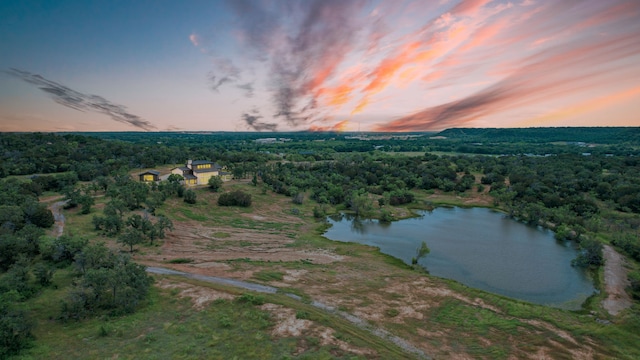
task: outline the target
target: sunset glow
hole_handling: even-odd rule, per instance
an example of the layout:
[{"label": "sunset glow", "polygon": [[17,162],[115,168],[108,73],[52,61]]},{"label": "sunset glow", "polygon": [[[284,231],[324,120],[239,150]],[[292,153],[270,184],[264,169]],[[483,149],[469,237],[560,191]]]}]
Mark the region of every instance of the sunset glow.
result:
[{"label": "sunset glow", "polygon": [[29,0],[0,4],[0,71],[0,131],[149,131],[182,130],[243,131],[334,130],[345,131],[434,131],[454,127],[620,126],[640,126],[640,92],[637,86],[640,75],[640,2],[635,0],[585,1],[576,2],[541,0],[359,1],[323,0],[299,1],[157,2],[152,9],[138,2],[117,4],[73,1],[45,6]]}]

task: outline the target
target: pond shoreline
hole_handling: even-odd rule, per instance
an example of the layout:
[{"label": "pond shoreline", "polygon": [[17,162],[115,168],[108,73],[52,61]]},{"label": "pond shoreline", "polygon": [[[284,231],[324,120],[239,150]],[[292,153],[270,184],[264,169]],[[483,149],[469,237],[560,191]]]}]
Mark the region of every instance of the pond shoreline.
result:
[{"label": "pond shoreline", "polygon": [[[491,208],[446,206],[412,212],[415,216],[387,223],[372,219],[359,219],[347,213],[342,213],[328,217],[328,222],[334,225],[323,234],[326,238],[337,241],[360,243],[376,247],[383,253],[399,259],[409,265],[414,257],[418,259],[417,263],[424,268],[433,276],[457,281],[464,285],[496,294],[534,303],[573,310],[580,310],[587,299],[597,292],[590,276],[581,270],[570,266],[577,253],[574,242],[557,241],[551,231],[542,227],[525,224],[509,217],[504,212]],[[432,251],[427,257],[420,257],[415,254],[423,240]]]}]

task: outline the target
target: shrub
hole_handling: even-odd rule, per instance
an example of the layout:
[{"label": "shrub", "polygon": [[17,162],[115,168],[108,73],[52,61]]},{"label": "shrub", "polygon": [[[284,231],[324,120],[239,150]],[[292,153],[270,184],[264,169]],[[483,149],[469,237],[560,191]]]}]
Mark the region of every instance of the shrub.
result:
[{"label": "shrub", "polygon": [[215,192],[216,192],[222,187],[223,183],[222,179],[218,176],[212,176],[208,181],[208,185],[210,189],[211,190]]},{"label": "shrub", "polygon": [[197,195],[196,194],[193,190],[189,189],[184,191],[183,199],[184,201],[185,202],[189,204],[195,204],[197,199]]},{"label": "shrub", "polygon": [[264,296],[260,295],[255,295],[247,293],[245,293],[238,297],[236,301],[240,303],[249,303],[253,305],[262,305],[266,302]]},{"label": "shrub", "polygon": [[251,204],[251,195],[244,192],[240,190],[229,192],[221,194],[218,200],[218,205],[223,206],[234,206],[249,207]]},{"label": "shrub", "polygon": [[177,258],[175,259],[169,260],[169,263],[175,264],[179,264],[192,263],[193,261],[193,259],[189,258]]}]

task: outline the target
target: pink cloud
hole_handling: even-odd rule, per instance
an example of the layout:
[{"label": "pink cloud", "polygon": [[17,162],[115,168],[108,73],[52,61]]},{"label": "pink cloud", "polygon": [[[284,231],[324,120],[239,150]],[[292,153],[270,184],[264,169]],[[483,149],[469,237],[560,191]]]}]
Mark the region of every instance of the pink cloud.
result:
[{"label": "pink cloud", "polygon": [[376,131],[404,131],[435,130],[458,126],[463,126],[481,118],[526,105],[538,104],[553,99],[578,93],[590,88],[598,88],[610,83],[640,76],[640,70],[622,65],[614,66],[614,62],[640,55],[640,39],[634,34],[625,34],[612,39],[601,40],[600,42],[578,46],[568,49],[562,46],[539,52],[522,60],[519,68],[506,78],[476,93],[458,100],[427,108],[415,113],[375,127]]},{"label": "pink cloud", "polygon": [[189,39],[194,46],[198,47],[200,44],[199,36],[197,34],[193,33],[189,35]]}]

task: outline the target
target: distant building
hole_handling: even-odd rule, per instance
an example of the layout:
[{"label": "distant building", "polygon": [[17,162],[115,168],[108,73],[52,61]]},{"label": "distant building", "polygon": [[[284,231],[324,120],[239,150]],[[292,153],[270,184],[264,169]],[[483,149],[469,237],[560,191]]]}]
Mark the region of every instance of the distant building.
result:
[{"label": "distant building", "polygon": [[139,178],[141,182],[150,182],[159,181],[159,178],[160,174],[158,171],[154,170],[150,170],[139,174]]}]

